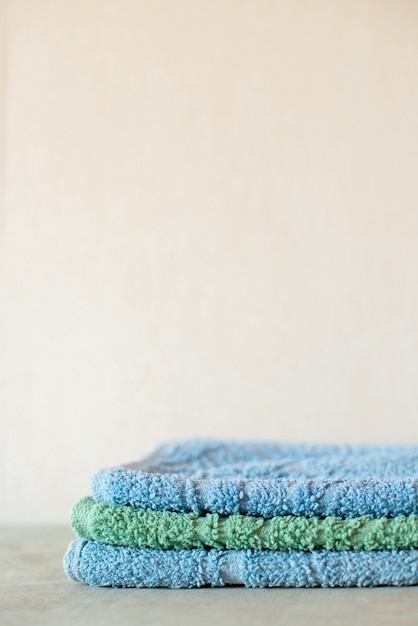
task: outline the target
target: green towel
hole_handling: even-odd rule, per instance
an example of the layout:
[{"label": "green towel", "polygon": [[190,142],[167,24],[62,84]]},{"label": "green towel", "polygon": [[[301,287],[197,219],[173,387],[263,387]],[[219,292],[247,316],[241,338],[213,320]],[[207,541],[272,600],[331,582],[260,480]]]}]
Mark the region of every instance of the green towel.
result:
[{"label": "green towel", "polygon": [[222,516],[215,514],[198,515],[137,509],[126,506],[99,504],[91,497],[85,497],[74,506],[71,513],[71,526],[80,538],[98,541],[107,544],[131,547],[166,549],[184,549],[206,547],[233,549],[304,550],[320,548],[328,550],[359,550],[412,549],[418,547],[418,515],[375,518],[367,515],[355,518],[282,516],[266,519],[258,517],[238,515]]}]

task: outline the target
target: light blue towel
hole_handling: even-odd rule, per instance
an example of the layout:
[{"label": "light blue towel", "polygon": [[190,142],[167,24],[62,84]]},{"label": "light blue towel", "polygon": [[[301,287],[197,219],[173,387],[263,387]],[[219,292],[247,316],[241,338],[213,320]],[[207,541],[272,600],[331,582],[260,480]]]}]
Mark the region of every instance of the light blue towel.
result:
[{"label": "light blue towel", "polygon": [[183,512],[256,515],[266,518],[278,515],[286,515],[354,517],[364,515],[393,517],[399,515],[418,514],[418,446],[386,445],[388,446],[253,443],[206,440],[190,440],[164,445],[145,460],[96,472],[91,481],[92,494],[97,502],[160,510]]},{"label": "light blue towel", "polygon": [[130,548],[107,545],[92,541],[74,541],[70,545],[64,559],[65,572],[70,579],[98,586],[191,588],[205,586],[243,585],[250,587],[359,587],[389,585],[398,586],[418,584],[418,550],[361,552],[349,551],[337,552],[322,550],[310,552],[256,550],[219,550],[215,549],[161,550]]}]

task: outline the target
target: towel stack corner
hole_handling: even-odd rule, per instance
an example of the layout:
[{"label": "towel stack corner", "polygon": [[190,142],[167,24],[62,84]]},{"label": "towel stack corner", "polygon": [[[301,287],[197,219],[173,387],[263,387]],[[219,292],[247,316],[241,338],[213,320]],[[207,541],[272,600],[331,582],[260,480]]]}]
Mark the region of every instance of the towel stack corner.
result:
[{"label": "towel stack corner", "polygon": [[73,508],[70,522],[79,539],[71,543],[64,558],[64,569],[70,579],[100,586],[188,588],[206,586],[242,585],[249,587],[338,587],[418,584],[418,446],[319,445],[203,440],[188,440],[163,445],[151,456],[139,462],[101,470],[92,477],[92,495],[81,499]]}]

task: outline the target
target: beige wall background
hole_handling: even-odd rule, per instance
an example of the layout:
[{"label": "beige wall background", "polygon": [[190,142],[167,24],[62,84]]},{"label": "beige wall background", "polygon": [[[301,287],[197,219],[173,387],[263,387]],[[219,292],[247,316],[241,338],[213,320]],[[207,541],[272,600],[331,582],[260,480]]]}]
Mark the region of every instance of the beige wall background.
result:
[{"label": "beige wall background", "polygon": [[72,502],[88,492],[90,475],[98,468],[134,459],[157,442],[175,437],[208,436],[338,442],[417,442],[418,430],[418,3],[414,0],[321,0],[300,2],[260,0],[3,0],[1,7],[1,165],[2,367],[0,455],[2,522],[66,521]]}]

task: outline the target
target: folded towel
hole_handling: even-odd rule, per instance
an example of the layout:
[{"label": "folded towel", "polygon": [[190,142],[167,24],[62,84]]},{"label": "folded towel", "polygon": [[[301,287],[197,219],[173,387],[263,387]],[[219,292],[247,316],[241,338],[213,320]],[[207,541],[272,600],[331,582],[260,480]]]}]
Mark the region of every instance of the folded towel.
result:
[{"label": "folded towel", "polygon": [[414,515],[391,518],[374,518],[370,516],[345,519],[333,517],[324,518],[284,516],[267,519],[237,515],[221,517],[217,514],[210,514],[200,517],[194,513],[185,514],[136,509],[130,507],[98,504],[90,497],[85,497],[73,506],[70,521],[72,527],[79,537],[98,541],[108,544],[132,547],[149,547],[158,549],[209,547],[232,549],[308,550],[323,548],[330,550],[370,550],[418,548],[418,516]]},{"label": "folded towel", "polygon": [[383,517],[418,514],[418,446],[321,445],[254,443],[196,440],[191,440],[162,446],[152,455],[142,461],[100,471],[93,476],[91,484],[92,494],[97,502],[164,511],[254,515],[266,518],[285,515],[353,517],[368,515]]},{"label": "folded towel", "polygon": [[130,587],[185,587],[243,585],[251,587],[313,587],[399,585],[418,585],[418,542],[418,446],[347,446],[257,443],[193,440],[162,446],[144,460],[96,472],[91,483],[93,496],[82,499],[73,509],[71,520],[74,529],[85,540],[71,542],[64,560],[65,570],[69,578],[95,585]]},{"label": "folded towel", "polygon": [[393,585],[398,586],[418,584],[418,550],[400,551],[385,550],[372,552],[343,551],[339,552],[321,550],[310,552],[255,550],[219,550],[215,549],[165,550],[141,549],[107,545],[93,541],[74,541],[70,545],[64,559],[64,568],[69,579],[85,582],[92,585],[122,587],[159,587],[188,588],[205,586],[244,585],[248,587],[336,587]]}]

